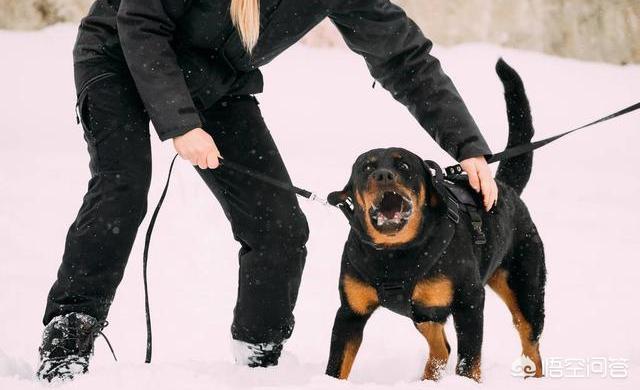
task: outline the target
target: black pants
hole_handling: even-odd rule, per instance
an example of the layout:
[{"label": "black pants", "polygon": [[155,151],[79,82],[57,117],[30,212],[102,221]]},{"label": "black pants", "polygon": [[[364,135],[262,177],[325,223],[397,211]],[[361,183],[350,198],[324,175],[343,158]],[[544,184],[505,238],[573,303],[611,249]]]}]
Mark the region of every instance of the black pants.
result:
[{"label": "black pants", "polygon": [[[95,69],[76,64],[76,83],[79,89],[79,113],[89,151],[91,177],[82,206],[68,233],[62,264],[59,269],[57,279],[49,294],[44,321],[45,325],[55,316],[72,312],[81,312],[105,320],[124,271],[138,228],[146,213],[151,171],[149,120],[130,76],[125,69],[88,77],[83,75],[95,73]],[[241,245],[239,256],[239,287],[232,328],[232,338],[249,342],[278,342],[290,336],[294,323],[293,310],[295,305],[306,255],[305,244],[308,238],[308,225],[295,196],[239,173],[221,168],[214,170],[196,170],[221,204],[232,227],[234,237]],[[250,96],[228,97],[201,113],[205,123],[205,130],[212,135],[223,157],[283,181],[290,181],[286,168],[261,115],[256,99]]]}]

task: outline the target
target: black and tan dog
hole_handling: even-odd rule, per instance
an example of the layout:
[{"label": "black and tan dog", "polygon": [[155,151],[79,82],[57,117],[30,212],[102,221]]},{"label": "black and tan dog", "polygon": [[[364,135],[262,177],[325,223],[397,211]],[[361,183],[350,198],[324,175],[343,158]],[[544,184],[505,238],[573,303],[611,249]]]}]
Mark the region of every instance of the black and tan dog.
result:
[{"label": "black and tan dog", "polygon": [[[481,204],[478,194],[471,190],[463,175],[457,178],[456,185],[443,179],[436,166],[401,148],[372,150],[360,156],[354,164],[350,180],[343,191],[332,193],[329,200],[346,208],[352,227],[344,249],[339,285],[341,305],[335,318],[327,374],[339,378],[347,378],[362,340],[363,328],[376,308],[384,307],[410,318],[430,346],[423,379],[438,380],[449,358],[450,349],[444,330],[445,321],[452,314],[457,336],[457,374],[479,381],[483,332],[484,285],[488,284],[507,305],[520,336],[523,354],[535,363],[534,376],[542,376],[539,342],[544,320],[544,293],[546,274],[543,245],[527,208],[519,196],[528,181],[531,171],[532,153],[500,163],[497,174],[500,195],[498,203],[490,213],[474,207],[473,203]],[[510,128],[509,147],[531,140],[533,133],[529,105],[522,82],[516,72],[500,59],[496,68],[504,85]],[[473,199],[465,205],[464,198]]]}]

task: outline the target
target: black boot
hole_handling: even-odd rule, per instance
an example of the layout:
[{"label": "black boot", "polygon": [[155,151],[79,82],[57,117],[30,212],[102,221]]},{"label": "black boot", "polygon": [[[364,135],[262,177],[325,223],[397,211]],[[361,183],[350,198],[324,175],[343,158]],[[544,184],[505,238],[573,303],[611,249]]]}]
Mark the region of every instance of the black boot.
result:
[{"label": "black boot", "polygon": [[[40,365],[37,372],[38,379],[49,381],[65,381],[87,372],[90,358],[93,354],[94,342],[97,336],[102,335],[102,329],[108,325],[106,321],[99,321],[89,315],[78,313],[70,313],[53,318],[45,328],[43,335],[43,342],[39,349],[40,355]],[[113,350],[105,337],[105,338],[113,354]]]},{"label": "black boot", "polygon": [[276,366],[283,349],[283,343],[256,343],[258,344],[249,343],[238,340],[233,340],[233,351],[236,364],[249,366],[250,367],[263,367]]}]

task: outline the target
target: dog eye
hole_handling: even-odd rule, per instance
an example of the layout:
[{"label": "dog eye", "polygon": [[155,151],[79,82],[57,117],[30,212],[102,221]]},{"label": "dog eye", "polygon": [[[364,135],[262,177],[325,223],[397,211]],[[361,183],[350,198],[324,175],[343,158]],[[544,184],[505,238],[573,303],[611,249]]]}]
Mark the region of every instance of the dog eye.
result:
[{"label": "dog eye", "polygon": [[410,167],[406,162],[400,162],[398,165],[398,169],[401,170],[405,171],[409,171]]},{"label": "dog eye", "polygon": [[365,173],[369,173],[373,171],[376,168],[372,165],[374,164],[369,163],[364,166],[363,170]]}]

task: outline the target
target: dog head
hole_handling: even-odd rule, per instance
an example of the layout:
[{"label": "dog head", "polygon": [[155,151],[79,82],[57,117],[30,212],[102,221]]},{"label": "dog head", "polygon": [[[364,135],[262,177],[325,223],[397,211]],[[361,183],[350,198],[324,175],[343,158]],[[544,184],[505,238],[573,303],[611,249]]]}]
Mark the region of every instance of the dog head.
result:
[{"label": "dog head", "polygon": [[406,245],[419,238],[423,228],[426,208],[436,206],[439,202],[439,197],[434,188],[431,172],[425,165],[422,159],[413,153],[401,148],[373,149],[359,156],[353,165],[350,180],[343,190],[331,193],[328,198],[331,204],[345,203],[350,199],[353,204],[352,226],[378,247],[391,248]]}]

